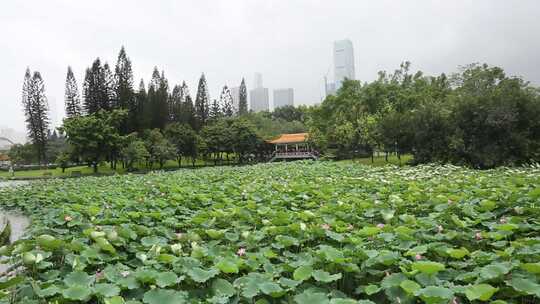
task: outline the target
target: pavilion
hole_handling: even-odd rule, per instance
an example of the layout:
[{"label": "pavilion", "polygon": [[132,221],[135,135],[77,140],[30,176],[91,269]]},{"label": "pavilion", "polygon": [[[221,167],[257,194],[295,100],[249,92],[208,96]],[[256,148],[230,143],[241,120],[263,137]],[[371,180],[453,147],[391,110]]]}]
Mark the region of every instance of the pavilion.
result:
[{"label": "pavilion", "polygon": [[307,159],[317,159],[316,153],[312,149],[308,141],[309,133],[295,133],[293,134],[282,134],[277,138],[273,140],[268,141],[268,143],[274,145],[274,151],[271,158],[270,162],[277,160]]}]

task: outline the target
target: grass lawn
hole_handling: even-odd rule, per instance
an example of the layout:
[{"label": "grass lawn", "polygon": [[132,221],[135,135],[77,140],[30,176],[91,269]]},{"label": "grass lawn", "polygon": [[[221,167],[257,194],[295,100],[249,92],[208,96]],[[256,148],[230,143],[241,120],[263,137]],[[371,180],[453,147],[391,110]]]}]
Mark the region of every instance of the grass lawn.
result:
[{"label": "grass lawn", "polygon": [[[73,171],[77,171],[81,172],[81,175],[94,175],[93,168],[85,165],[81,166],[77,166],[68,168],[63,173],[61,168],[51,169],[26,170],[22,171],[16,171],[14,175],[14,179],[27,179],[47,177],[70,177]],[[111,169],[108,163],[103,163],[98,168],[98,175],[110,175],[115,173],[120,174],[126,173],[126,170],[119,164],[116,170]],[[178,169],[178,163],[172,160],[167,162],[162,169]],[[191,168],[191,160],[182,160],[182,168]],[[11,174],[6,171],[0,171],[0,178],[10,178]],[[199,167],[201,166],[205,166],[205,162],[199,158],[195,165]],[[150,170],[142,166],[138,166],[140,171],[144,172]],[[159,165],[155,164],[152,170],[160,170]],[[208,162],[208,166],[214,163]]]},{"label": "grass lawn", "polygon": [[384,156],[384,155],[373,157],[373,163],[371,158],[359,158],[351,160],[345,160],[341,162],[350,163],[355,163],[367,165],[378,166],[384,166],[390,164],[394,165],[403,166],[407,165],[408,162],[413,159],[413,155],[406,155],[402,155],[401,158],[401,163],[400,161],[397,157],[396,155],[391,155],[388,157],[388,161],[387,162]]},{"label": "grass lawn", "polygon": [[[14,175],[15,179],[27,179],[49,177],[70,177],[73,171],[78,171],[85,176],[94,174],[92,168],[87,166],[77,166],[75,167],[71,167],[62,172],[61,168],[51,169],[30,170],[22,171],[16,171]],[[339,161],[344,163],[361,164],[376,166],[384,166],[389,164],[400,165],[400,162],[396,155],[392,155],[388,157],[388,161],[386,161],[384,156],[374,157],[373,162],[371,158],[359,158],[352,160],[347,160]],[[98,175],[124,174],[127,171],[119,165],[116,170],[117,171],[111,169],[108,163],[104,163],[98,167]],[[166,162],[163,169],[168,170],[178,169],[178,162],[170,160]],[[212,166],[213,162],[209,160],[206,164],[203,160],[199,159],[195,162],[197,167],[208,166]],[[405,166],[408,161],[412,159],[412,155],[403,155],[401,158],[401,166]],[[182,168],[191,168],[191,160],[182,160]],[[0,178],[10,178],[11,174],[5,171],[0,171]],[[139,166],[139,172],[144,172],[150,170],[142,166]],[[159,166],[155,164],[153,170],[160,170]]]}]

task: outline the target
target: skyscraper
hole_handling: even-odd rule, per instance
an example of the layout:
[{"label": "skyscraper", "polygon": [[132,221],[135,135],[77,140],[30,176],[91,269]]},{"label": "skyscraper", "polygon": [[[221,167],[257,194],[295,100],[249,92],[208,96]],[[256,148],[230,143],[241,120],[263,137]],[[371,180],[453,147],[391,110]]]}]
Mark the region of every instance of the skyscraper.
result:
[{"label": "skyscraper", "polygon": [[350,79],[355,79],[355,73],[354,54],[352,42],[349,39],[334,41],[334,68],[335,90],[341,88],[342,83],[345,78]]},{"label": "skyscraper", "polygon": [[269,111],[269,97],[268,88],[264,88],[260,87],[262,88],[256,88],[252,90],[251,89],[249,94],[250,102],[250,111],[256,112],[265,111]]},{"label": "skyscraper", "polygon": [[259,73],[255,73],[254,78],[254,84],[255,88],[249,92],[250,106],[250,110],[254,112],[269,111],[269,96],[268,89],[263,87],[262,75]]},{"label": "skyscraper", "polygon": [[254,75],[254,88],[262,88],[263,86],[262,78],[262,74],[256,72]]},{"label": "skyscraper", "polygon": [[285,106],[294,106],[294,90],[291,88],[285,88],[283,89],[277,89],[273,91],[273,101],[274,109]]}]

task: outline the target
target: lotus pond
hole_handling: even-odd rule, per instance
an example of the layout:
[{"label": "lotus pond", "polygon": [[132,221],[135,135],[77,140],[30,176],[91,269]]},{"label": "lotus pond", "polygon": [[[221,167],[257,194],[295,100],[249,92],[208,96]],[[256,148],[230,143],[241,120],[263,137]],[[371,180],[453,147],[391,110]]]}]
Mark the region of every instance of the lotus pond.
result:
[{"label": "lotus pond", "polygon": [[3,261],[13,269],[0,278],[2,303],[105,303],[109,304],[238,303],[358,304],[389,303],[540,303],[540,168],[504,169],[477,171],[450,166],[371,167],[347,163],[297,162],[282,164],[267,164],[235,168],[212,168],[174,172],[37,182],[22,188],[0,190],[0,208],[20,210],[33,220],[24,238],[0,249]]}]

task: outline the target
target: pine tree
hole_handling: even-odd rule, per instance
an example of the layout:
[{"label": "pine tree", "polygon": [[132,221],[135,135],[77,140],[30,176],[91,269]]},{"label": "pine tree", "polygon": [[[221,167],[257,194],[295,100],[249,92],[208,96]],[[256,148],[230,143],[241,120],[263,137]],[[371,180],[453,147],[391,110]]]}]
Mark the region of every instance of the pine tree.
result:
[{"label": "pine tree", "polygon": [[148,98],[144,82],[141,78],[138,91],[135,98],[136,100],[137,112],[135,118],[136,125],[135,126],[135,130],[141,134],[142,134],[143,130],[150,128],[151,124],[151,115],[150,117],[151,110],[148,102]]},{"label": "pine tree", "polygon": [[175,85],[172,91],[169,99],[170,117],[170,121],[173,122],[180,122],[182,114],[182,105],[184,101],[184,95],[183,97],[182,87],[178,85]]},{"label": "pine tree", "polygon": [[233,99],[230,91],[226,84],[222,90],[220,97],[220,103],[222,107],[222,114],[226,117],[232,117],[234,114]]},{"label": "pine tree", "polygon": [[209,120],[213,121],[217,121],[218,119],[222,117],[222,113],[220,103],[215,99],[214,99],[210,108],[209,113]]},{"label": "pine tree", "polygon": [[49,132],[49,124],[47,100],[45,94],[45,88],[43,80],[40,73],[36,71],[31,78],[30,75],[30,70],[26,69],[25,78],[23,86],[22,101],[26,118],[28,133],[30,139],[36,150],[39,162],[45,162],[45,156],[47,140]]},{"label": "pine tree", "polygon": [[128,110],[128,116],[125,124],[123,127],[123,133],[129,133],[136,130],[137,118],[137,103],[136,103],[133,85],[134,85],[133,74],[131,62],[126,53],[124,47],[122,47],[119,54],[115,68],[115,95],[117,99],[116,107],[119,108]]},{"label": "pine tree", "polygon": [[102,101],[102,109],[107,110],[111,110],[116,108],[120,108],[118,102],[118,98],[116,94],[116,81],[113,73],[112,72],[108,63],[106,63],[103,65],[104,93],[105,97]]},{"label": "pine tree", "polygon": [[246,87],[244,78],[242,78],[242,79],[239,91],[239,106],[238,113],[239,115],[243,115],[248,113],[247,93],[247,89]]},{"label": "pine tree", "polygon": [[80,100],[77,83],[72,70],[70,66],[68,66],[65,88],[65,108],[66,116],[69,118],[80,116],[82,114],[82,110]]},{"label": "pine tree", "polygon": [[112,85],[111,80],[112,77],[107,64],[102,66],[99,57],[93,63],[91,68],[87,68],[83,87],[84,101],[83,106],[87,114],[92,114],[97,112],[100,110],[111,110],[110,101],[111,97],[113,96],[111,88],[108,86]]},{"label": "pine tree", "polygon": [[197,120],[196,113],[192,98],[191,97],[188,92],[186,96],[186,100],[183,106],[183,120],[194,129],[197,125]]},{"label": "pine tree", "polygon": [[168,83],[162,71],[161,75],[155,66],[152,77],[148,91],[148,101],[150,110],[151,120],[151,128],[156,128],[163,129],[169,121],[169,104],[168,99],[169,95],[168,90]]},{"label": "pine tree", "polygon": [[200,130],[207,123],[209,116],[209,96],[207,84],[206,79],[204,73],[203,73],[199,81],[197,93],[195,103],[195,110],[197,121],[197,130]]}]

